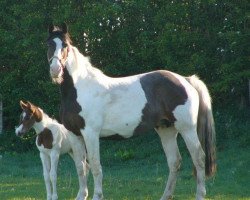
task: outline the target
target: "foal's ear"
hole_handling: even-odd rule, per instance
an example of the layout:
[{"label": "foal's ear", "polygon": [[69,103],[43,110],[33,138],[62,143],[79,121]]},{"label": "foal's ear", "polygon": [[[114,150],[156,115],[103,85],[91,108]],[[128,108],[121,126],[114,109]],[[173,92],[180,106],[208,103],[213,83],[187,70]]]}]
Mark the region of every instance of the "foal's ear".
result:
[{"label": "foal's ear", "polygon": [[66,23],[64,22],[63,22],[61,27],[62,29],[62,31],[65,35],[68,31],[68,28]]},{"label": "foal's ear", "polygon": [[53,31],[54,29],[54,27],[53,23],[50,23],[49,27],[48,25],[48,31],[50,35]]},{"label": "foal's ear", "polygon": [[27,108],[28,107],[26,103],[24,101],[20,100],[20,105],[23,110]]},{"label": "foal's ear", "polygon": [[33,104],[28,101],[27,102],[27,107],[33,114],[36,108]]}]

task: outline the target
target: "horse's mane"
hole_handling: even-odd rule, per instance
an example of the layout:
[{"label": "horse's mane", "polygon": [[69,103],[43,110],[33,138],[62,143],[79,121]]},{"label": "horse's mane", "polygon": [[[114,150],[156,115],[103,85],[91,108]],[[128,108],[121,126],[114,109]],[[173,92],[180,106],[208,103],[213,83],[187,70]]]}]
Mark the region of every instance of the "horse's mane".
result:
[{"label": "horse's mane", "polygon": [[90,58],[85,56],[81,53],[80,52],[76,47],[72,47],[73,52],[75,61],[76,63],[76,67],[83,67],[87,70],[88,74],[94,77],[98,76],[99,75],[104,75],[102,71],[97,68],[93,67],[93,65],[91,63]]}]

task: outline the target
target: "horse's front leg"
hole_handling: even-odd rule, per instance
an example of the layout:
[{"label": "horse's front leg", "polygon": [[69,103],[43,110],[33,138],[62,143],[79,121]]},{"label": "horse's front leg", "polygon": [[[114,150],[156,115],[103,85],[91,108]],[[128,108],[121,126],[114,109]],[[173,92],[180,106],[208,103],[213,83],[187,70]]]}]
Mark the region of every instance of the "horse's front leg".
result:
[{"label": "horse's front leg", "polygon": [[43,169],[43,173],[46,189],[47,196],[47,200],[51,200],[52,195],[51,192],[50,177],[49,178],[50,165],[50,161],[49,156],[45,154],[42,152],[40,152],[40,156],[42,163]]},{"label": "horse's front leg", "polygon": [[73,153],[71,154],[70,154],[73,159],[74,160],[78,176],[79,184],[79,190],[77,195],[76,200],[86,200],[88,195],[87,181],[88,167],[89,169],[88,164],[86,161],[86,152],[85,145],[79,142],[78,137],[76,142],[75,140],[73,147],[72,145],[72,149]]},{"label": "horse's front leg", "polygon": [[57,169],[59,158],[60,152],[56,150],[54,151],[52,151],[50,157],[51,161],[50,178],[52,185],[53,191],[52,196],[52,200],[56,200],[58,199],[57,190],[56,183],[57,185]]},{"label": "horse's front leg", "polygon": [[94,191],[93,200],[101,200],[103,199],[102,184],[102,176],[103,178],[102,172],[102,168],[100,162],[99,142],[99,132],[94,131],[92,128],[86,128],[83,130],[81,130],[82,134],[84,138],[87,150],[88,157],[91,170],[94,180]]}]

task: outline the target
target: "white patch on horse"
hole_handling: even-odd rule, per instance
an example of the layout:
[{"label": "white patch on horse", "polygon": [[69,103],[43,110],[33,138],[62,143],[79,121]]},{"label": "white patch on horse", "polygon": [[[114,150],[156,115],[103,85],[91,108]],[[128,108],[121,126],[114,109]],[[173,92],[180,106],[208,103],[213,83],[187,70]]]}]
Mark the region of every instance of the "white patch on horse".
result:
[{"label": "white patch on horse", "polygon": [[[135,76],[122,79],[112,79],[111,82],[113,81],[113,86],[107,91],[110,95],[111,99],[106,105],[104,113],[104,121],[102,130],[113,132],[118,134],[126,138],[131,137],[135,129],[139,124],[143,115],[142,111],[145,106],[147,102],[144,92],[139,81],[139,76]],[[104,135],[101,130],[101,137],[108,135]]]}]

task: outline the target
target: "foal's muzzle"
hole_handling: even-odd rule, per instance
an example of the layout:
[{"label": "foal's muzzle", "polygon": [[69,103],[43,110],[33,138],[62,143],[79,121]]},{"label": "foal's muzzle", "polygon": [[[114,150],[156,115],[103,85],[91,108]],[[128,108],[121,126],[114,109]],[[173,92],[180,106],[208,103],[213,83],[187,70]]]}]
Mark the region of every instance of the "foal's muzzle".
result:
[{"label": "foal's muzzle", "polygon": [[24,135],[25,133],[24,129],[23,131],[23,126],[21,125],[15,128],[15,130],[16,136],[20,137]]}]

